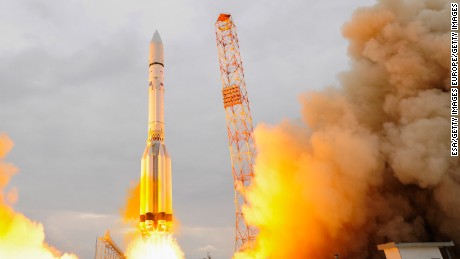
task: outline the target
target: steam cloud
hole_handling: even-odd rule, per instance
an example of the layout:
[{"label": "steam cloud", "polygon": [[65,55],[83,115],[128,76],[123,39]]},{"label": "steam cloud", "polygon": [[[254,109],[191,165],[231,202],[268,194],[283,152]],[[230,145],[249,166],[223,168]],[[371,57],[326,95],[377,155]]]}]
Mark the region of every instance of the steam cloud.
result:
[{"label": "steam cloud", "polygon": [[389,242],[455,241],[456,253],[460,255],[460,169],[458,157],[450,157],[450,109],[449,80],[450,2],[441,0],[381,0],[373,6],[358,9],[343,28],[343,34],[349,41],[350,70],[340,74],[340,87],[330,87],[323,91],[301,95],[302,119],[298,121],[285,121],[275,126],[259,125],[255,131],[258,153],[255,169],[256,174],[252,187],[247,196],[252,205],[244,208],[248,221],[260,229],[254,252],[236,254],[234,258],[331,258],[338,252],[342,258],[384,258],[383,252],[377,250],[376,245]]},{"label": "steam cloud", "polygon": [[7,186],[11,178],[16,173],[17,168],[10,164],[4,161],[4,158],[14,145],[11,140],[6,134],[0,134],[0,258],[17,259],[31,258],[38,259],[77,259],[75,255],[61,253],[57,250],[44,242],[45,236],[42,224],[32,221],[24,216],[24,215],[14,211],[11,205],[17,201],[17,190],[13,188],[6,192]]}]

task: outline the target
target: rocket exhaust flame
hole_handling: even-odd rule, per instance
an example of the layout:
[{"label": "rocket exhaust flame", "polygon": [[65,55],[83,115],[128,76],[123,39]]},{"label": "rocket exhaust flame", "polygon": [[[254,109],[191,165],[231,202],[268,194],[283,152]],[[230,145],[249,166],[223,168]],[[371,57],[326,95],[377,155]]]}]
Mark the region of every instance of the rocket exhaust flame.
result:
[{"label": "rocket exhaust flame", "polygon": [[141,238],[139,237],[132,242],[128,247],[127,252],[127,258],[132,259],[183,259],[184,255],[174,239],[168,234],[161,234],[156,232],[147,238]]},{"label": "rocket exhaust flame", "polygon": [[[449,1],[436,0],[410,1],[381,0],[372,7],[360,8],[343,28],[343,33],[349,40],[349,54],[352,60],[351,70],[340,75],[341,87],[302,95],[302,119],[298,121],[286,121],[276,126],[259,125],[255,132],[258,153],[253,184],[247,194],[250,206],[243,208],[248,221],[259,229],[255,250],[250,253],[237,253],[234,258],[331,258],[338,253],[344,258],[383,258],[376,245],[388,242],[452,241],[460,245],[460,159],[450,156],[449,71],[450,9]],[[459,246],[455,246],[456,256],[460,256]]]},{"label": "rocket exhaust flame", "polygon": [[34,222],[27,218],[22,214],[15,212],[11,206],[17,199],[17,194],[14,188],[9,192],[4,192],[10,180],[17,170],[12,164],[5,163],[3,159],[13,146],[13,142],[4,134],[0,134],[0,258],[17,259],[31,258],[38,259],[73,259],[78,258],[74,255],[70,254],[62,254],[57,250],[44,242],[45,236],[42,223]]}]

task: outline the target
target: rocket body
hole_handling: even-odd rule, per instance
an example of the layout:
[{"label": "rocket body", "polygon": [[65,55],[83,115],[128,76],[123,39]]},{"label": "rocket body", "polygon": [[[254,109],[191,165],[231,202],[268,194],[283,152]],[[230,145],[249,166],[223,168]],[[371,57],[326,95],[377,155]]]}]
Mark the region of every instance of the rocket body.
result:
[{"label": "rocket body", "polygon": [[155,232],[168,233],[171,231],[172,223],[172,191],[171,160],[166,148],[164,141],[164,60],[163,44],[157,30],[155,32],[150,43],[149,63],[148,108],[148,135],[146,147],[141,160],[140,199],[140,221],[139,226],[141,231],[144,236],[148,236]]}]

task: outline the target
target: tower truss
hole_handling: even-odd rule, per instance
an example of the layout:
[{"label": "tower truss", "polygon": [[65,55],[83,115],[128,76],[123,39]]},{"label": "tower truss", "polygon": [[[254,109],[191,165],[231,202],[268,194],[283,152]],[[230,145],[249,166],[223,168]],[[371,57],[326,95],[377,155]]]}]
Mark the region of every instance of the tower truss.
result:
[{"label": "tower truss", "polygon": [[126,258],[123,252],[115,243],[112,239],[109,232],[108,229],[103,237],[98,237],[96,240],[96,244],[95,259],[126,259]]},{"label": "tower truss", "polygon": [[257,229],[247,223],[242,208],[246,202],[245,192],[250,185],[254,174],[253,167],[256,154],[251,113],[247,93],[235,24],[230,14],[225,13],[221,13],[218,18],[215,24],[215,28],[222,85],[222,93],[226,117],[230,154],[234,183],[235,195],[234,200],[236,208],[236,228],[235,251],[242,250],[251,247],[257,233]]}]

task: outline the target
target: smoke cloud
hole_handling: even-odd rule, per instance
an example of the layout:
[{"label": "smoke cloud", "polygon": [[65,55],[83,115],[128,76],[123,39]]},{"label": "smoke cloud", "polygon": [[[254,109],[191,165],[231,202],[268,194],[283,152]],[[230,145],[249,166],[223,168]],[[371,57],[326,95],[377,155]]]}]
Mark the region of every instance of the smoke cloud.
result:
[{"label": "smoke cloud", "polygon": [[46,259],[76,259],[76,255],[67,254],[63,254],[54,248],[50,246],[44,241],[45,237],[43,226],[41,223],[33,222],[22,214],[14,211],[12,205],[18,200],[18,193],[16,188],[7,189],[8,184],[12,176],[17,172],[17,168],[11,164],[4,161],[4,158],[13,146],[12,140],[5,134],[0,134],[0,258],[19,259],[27,258]]},{"label": "smoke cloud", "polygon": [[441,0],[381,0],[373,6],[358,9],[343,27],[343,34],[349,41],[350,70],[340,74],[340,86],[301,95],[302,115],[300,120],[287,120],[275,126],[259,125],[255,131],[258,155],[255,167],[256,174],[251,188],[246,195],[252,205],[243,208],[248,220],[260,230],[254,251],[236,254],[234,258],[331,258],[338,252],[342,258],[384,258],[383,252],[377,250],[376,245],[389,242],[454,241],[457,246],[456,254],[460,256],[460,166],[458,157],[450,157],[449,40],[450,2]]}]

